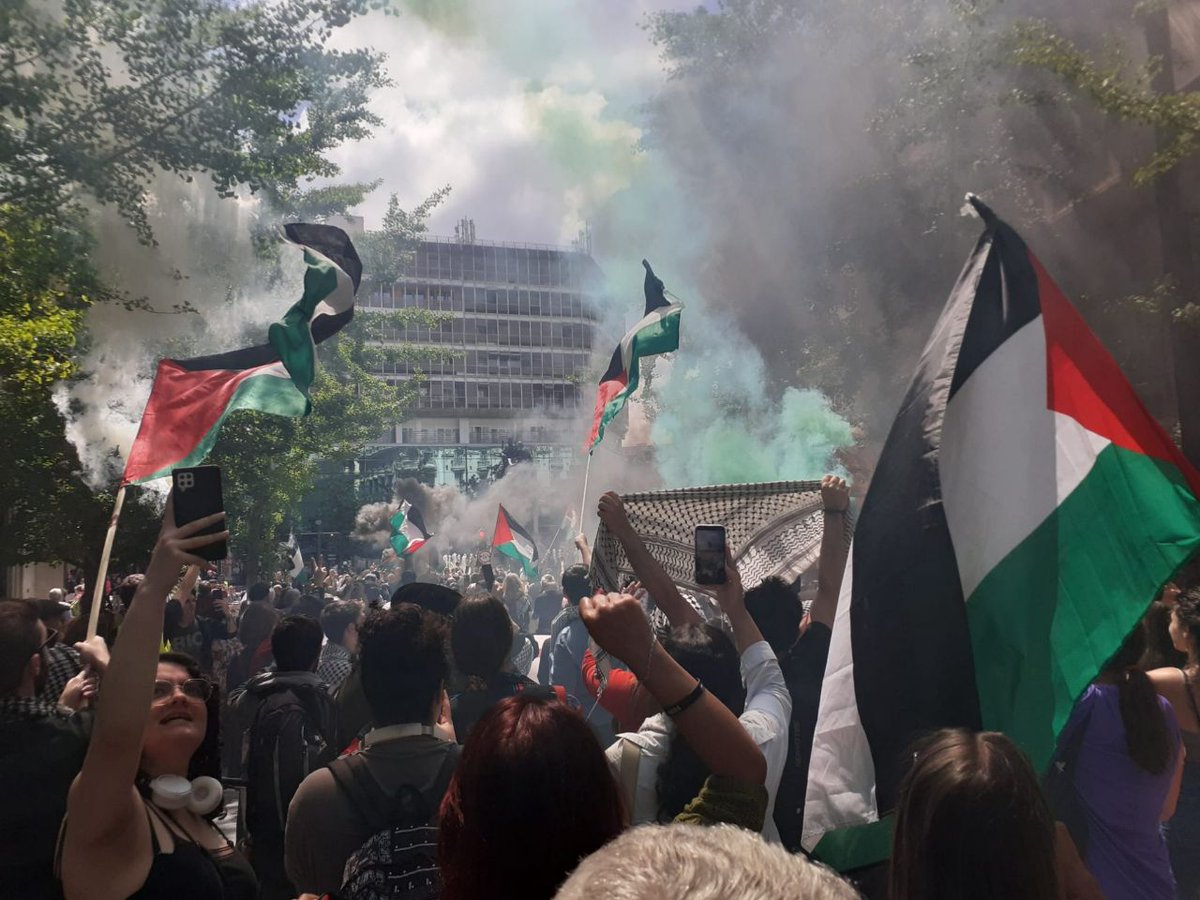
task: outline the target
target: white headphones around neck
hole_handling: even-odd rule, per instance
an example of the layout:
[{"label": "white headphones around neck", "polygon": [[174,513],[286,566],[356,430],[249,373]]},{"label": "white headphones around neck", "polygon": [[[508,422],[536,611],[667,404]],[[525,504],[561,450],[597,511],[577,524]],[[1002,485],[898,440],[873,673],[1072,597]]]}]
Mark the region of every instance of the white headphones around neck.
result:
[{"label": "white headphones around neck", "polygon": [[184,777],[176,775],[163,775],[152,779],[149,786],[154,804],[164,809],[173,810],[186,808],[199,815],[205,815],[215,810],[223,800],[223,786],[217,779],[203,775],[191,781]]}]

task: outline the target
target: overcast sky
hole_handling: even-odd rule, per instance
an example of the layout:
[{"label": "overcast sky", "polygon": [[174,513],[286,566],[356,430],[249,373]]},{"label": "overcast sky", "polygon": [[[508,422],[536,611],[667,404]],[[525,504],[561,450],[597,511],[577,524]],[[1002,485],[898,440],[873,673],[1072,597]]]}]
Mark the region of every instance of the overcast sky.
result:
[{"label": "overcast sky", "polygon": [[451,184],[452,194],[431,220],[431,232],[450,235],[461,216],[475,218],[478,239],[547,243],[569,243],[581,225],[629,182],[642,160],[637,153],[639,105],[665,81],[658,55],[642,27],[648,10],[695,8],[693,0],[408,0],[400,18],[372,14],[337,33],[339,47],[370,46],[387,52],[392,86],[376,93],[372,106],[385,122],[371,139],[344,147],[334,155],[346,180],[383,179],[383,184],[360,208],[369,228],[377,226],[392,191],[410,208],[441,185]]}]

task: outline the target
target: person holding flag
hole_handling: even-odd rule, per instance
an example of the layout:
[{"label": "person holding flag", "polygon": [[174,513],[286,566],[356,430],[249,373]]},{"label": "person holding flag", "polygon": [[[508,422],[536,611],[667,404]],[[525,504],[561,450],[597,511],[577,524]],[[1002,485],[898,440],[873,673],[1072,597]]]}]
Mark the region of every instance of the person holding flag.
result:
[{"label": "person holding flag", "polygon": [[361,281],[362,264],[352,243],[344,230],[324,224],[290,223],[282,228],[284,239],[301,247],[306,267],[303,295],[268,332],[266,344],[193,359],[160,359],[153,384],[117,493],[94,590],[88,633],[94,635],[109,560],[127,486],[167,476],[172,469],[198,465],[213,448],[225,419],[236,410],[246,409],[286,416],[306,416],[312,408],[309,393],[316,373],[316,345],[333,336],[353,319],[356,294]]}]

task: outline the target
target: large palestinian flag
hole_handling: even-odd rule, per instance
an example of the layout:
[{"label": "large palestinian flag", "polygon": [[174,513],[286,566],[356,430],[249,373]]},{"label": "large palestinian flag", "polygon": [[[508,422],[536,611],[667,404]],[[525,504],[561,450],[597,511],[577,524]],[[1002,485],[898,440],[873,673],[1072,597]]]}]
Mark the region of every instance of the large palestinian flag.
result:
[{"label": "large palestinian flag", "polygon": [[810,766],[802,843],[820,858],[843,870],[884,858],[906,747],[920,734],[946,725],[1003,731],[1016,740],[1042,769],[1074,702],[1139,619],[1160,588],[1200,545],[1200,477],[1142,405],[1115,363],[1016,233],[973,198],[986,226],[928,342],[881,455],[858,521],[833,631]]},{"label": "large palestinian flag", "polygon": [[390,540],[393,550],[400,556],[413,554],[427,543],[432,536],[427,530],[420,510],[407,501],[403,501],[398,511],[391,517],[392,533]]},{"label": "large palestinian flag", "polygon": [[669,302],[665,295],[663,282],[656,277],[648,262],[642,260],[646,272],[644,284],[645,310],[643,317],[624,337],[613,353],[608,369],[600,379],[590,433],[583,449],[589,453],[602,438],[606,426],[618,415],[628,399],[636,391],[639,384],[639,360],[643,357],[675,351],[678,347],[682,304]]},{"label": "large palestinian flag", "polygon": [[199,464],[210,450],[226,417],[237,409],[250,409],[287,416],[305,416],[310,408],[308,392],[315,376],[315,345],[341,330],[353,317],[355,295],[361,279],[362,265],[349,238],[341,229],[328,225],[290,224],[283,227],[286,238],[302,247],[306,269],[303,297],[287,311],[282,321],[269,327],[267,344],[206,357],[161,360],[136,438],[127,460],[123,481],[131,484],[167,475],[172,468]]},{"label": "large palestinian flag", "polygon": [[500,505],[492,545],[495,550],[512,558],[521,563],[527,576],[531,578],[535,576],[537,571],[536,563],[539,557],[537,545],[531,535]]}]

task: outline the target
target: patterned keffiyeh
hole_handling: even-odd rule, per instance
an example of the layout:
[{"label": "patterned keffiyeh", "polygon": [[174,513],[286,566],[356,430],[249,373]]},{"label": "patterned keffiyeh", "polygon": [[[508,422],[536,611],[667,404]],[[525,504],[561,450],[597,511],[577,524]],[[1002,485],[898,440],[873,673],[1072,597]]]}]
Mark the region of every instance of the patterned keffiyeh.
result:
[{"label": "patterned keffiyeh", "polygon": [[[694,530],[699,523],[724,525],[726,539],[747,591],[769,577],[781,577],[790,583],[816,567],[823,530],[822,500],[818,481],[712,486],[633,494],[622,498],[631,525],[684,594],[708,619],[712,612],[707,601],[712,588],[694,583]],[[594,585],[603,590],[616,590],[635,575],[617,538],[601,523],[595,539],[591,576]],[[850,515],[843,517],[848,538],[854,525]]]},{"label": "patterned keffiyeh", "polygon": [[75,712],[54,702],[44,700],[36,697],[28,698],[5,697],[0,699],[0,722],[54,717],[61,718],[71,718]]}]

